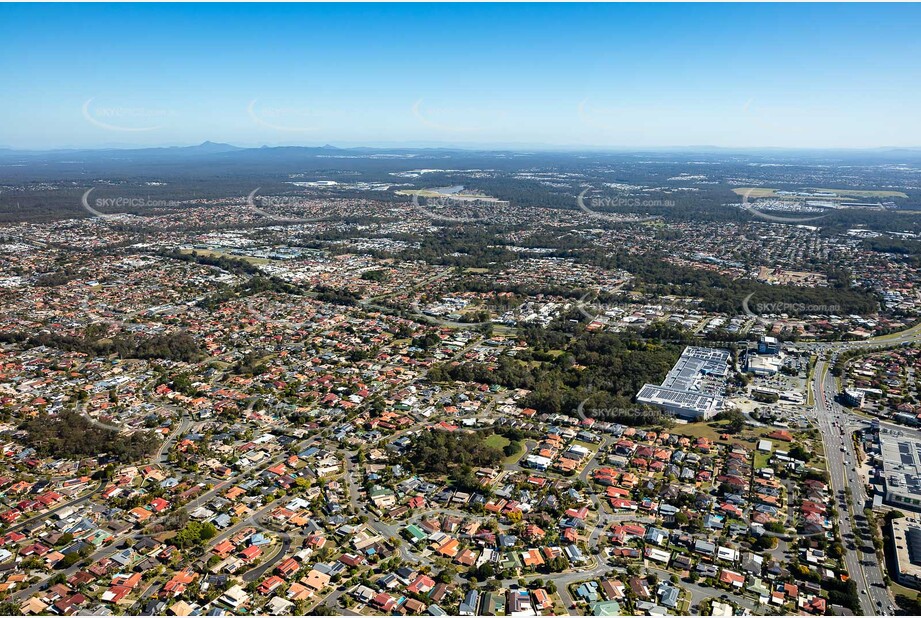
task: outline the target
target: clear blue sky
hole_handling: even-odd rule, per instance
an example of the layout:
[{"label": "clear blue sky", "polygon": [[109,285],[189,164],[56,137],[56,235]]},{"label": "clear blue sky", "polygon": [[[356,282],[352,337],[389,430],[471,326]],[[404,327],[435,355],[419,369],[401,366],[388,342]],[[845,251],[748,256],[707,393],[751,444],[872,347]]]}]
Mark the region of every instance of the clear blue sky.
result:
[{"label": "clear blue sky", "polygon": [[921,5],[788,4],[778,5],[526,5],[362,5],[218,4],[196,5],[0,5],[0,73],[5,85],[0,102],[0,146],[30,148],[192,144],[207,140],[246,145],[464,144],[659,147],[687,145],[825,147],[921,146]]}]

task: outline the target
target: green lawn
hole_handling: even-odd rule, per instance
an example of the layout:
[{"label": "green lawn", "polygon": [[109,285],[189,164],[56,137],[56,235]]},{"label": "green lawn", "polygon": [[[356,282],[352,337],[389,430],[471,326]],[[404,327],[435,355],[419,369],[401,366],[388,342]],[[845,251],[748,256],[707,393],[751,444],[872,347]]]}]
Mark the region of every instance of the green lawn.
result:
[{"label": "green lawn", "polygon": [[890,582],[889,587],[893,594],[902,594],[910,598],[917,598],[919,595],[919,591],[905,587],[894,582]]},{"label": "green lawn", "polygon": [[807,373],[806,384],[806,406],[814,406],[814,395],[812,387],[815,368],[818,357],[817,355],[811,355],[809,363],[809,369]]},{"label": "green lawn", "polygon": [[586,442],[579,440],[574,440],[573,444],[582,446],[587,449],[593,452],[597,452],[601,447],[601,443],[594,443]]},{"label": "green lawn", "polygon": [[215,250],[197,249],[182,249],[180,253],[190,255],[194,253],[211,257],[225,257],[248,262],[255,265],[262,265],[270,263],[271,260],[264,258],[259,258],[228,253]]},{"label": "green lawn", "polygon": [[809,189],[813,191],[824,192],[834,192],[841,196],[850,196],[863,198],[868,197],[876,197],[880,198],[889,197],[893,197],[908,198],[906,194],[900,191],[878,190],[863,190],[841,189],[815,188],[811,187]]},{"label": "green lawn", "polygon": [[521,457],[524,452],[525,448],[525,444],[521,442],[517,451],[511,455],[505,458],[504,463],[508,464],[517,462]]},{"label": "green lawn", "polygon": [[[841,199],[848,201],[853,201],[853,198],[875,198],[896,197],[905,198],[909,197],[904,193],[899,191],[877,190],[860,190],[820,188],[810,187],[805,190],[817,192],[834,193]],[[733,192],[739,195],[744,195],[748,192],[749,198],[778,197],[786,197],[790,199],[796,199],[796,196],[776,196],[777,189],[760,187],[755,188],[741,187],[732,189]]]},{"label": "green lawn", "polygon": [[773,428],[766,427],[760,428],[747,427],[741,432],[737,434],[730,434],[729,440],[721,440],[720,437],[725,432],[724,428],[730,421],[711,421],[709,422],[693,422],[685,424],[677,424],[668,431],[673,434],[686,436],[694,438],[703,437],[715,442],[727,443],[740,442],[750,439],[756,439],[764,437],[773,431]]},{"label": "green lawn", "polygon": [[874,342],[878,342],[882,344],[888,340],[896,338],[907,333],[912,333],[921,330],[921,321],[913,326],[907,329],[884,335],[877,337],[871,338],[870,341]]},{"label": "green lawn", "polygon": [[504,436],[497,434],[492,434],[485,439],[485,444],[488,446],[500,449],[503,449],[506,445],[510,444],[510,440]]},{"label": "green lawn", "polygon": [[517,335],[517,329],[515,328],[500,324],[498,324],[493,326],[493,333],[498,336],[502,336],[511,337]]}]

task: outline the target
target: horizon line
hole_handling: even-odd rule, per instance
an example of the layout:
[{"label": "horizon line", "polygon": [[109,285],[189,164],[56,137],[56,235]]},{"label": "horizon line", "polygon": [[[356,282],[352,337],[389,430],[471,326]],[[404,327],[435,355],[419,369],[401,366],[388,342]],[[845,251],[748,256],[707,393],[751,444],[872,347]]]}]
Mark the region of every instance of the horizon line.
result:
[{"label": "horizon line", "polygon": [[518,152],[537,150],[543,151],[596,152],[633,152],[640,151],[663,152],[717,150],[728,151],[800,151],[841,152],[906,151],[921,150],[921,145],[905,146],[882,145],[876,146],[724,146],[700,144],[656,146],[535,144],[519,143],[487,143],[415,142],[371,145],[363,142],[346,142],[341,145],[328,142],[321,144],[267,144],[238,146],[229,142],[206,140],[198,143],[147,145],[118,144],[86,146],[63,146],[44,148],[35,148],[0,145],[0,151],[26,153],[85,152],[148,150],[191,149],[206,146],[222,146],[239,150],[254,150],[284,148],[355,150],[359,149],[386,150],[398,149],[413,150],[509,151]]}]

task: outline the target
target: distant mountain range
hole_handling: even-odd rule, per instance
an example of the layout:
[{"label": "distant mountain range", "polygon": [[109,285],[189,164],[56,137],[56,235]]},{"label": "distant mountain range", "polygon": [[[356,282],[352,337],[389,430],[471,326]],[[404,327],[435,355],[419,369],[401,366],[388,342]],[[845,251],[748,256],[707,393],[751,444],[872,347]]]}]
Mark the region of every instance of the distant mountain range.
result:
[{"label": "distant mountain range", "polygon": [[435,145],[421,146],[392,146],[384,147],[356,146],[340,147],[327,144],[322,146],[296,146],[292,145],[248,147],[235,146],[228,143],[206,141],[200,144],[187,146],[117,147],[43,149],[23,149],[0,147],[0,154],[46,155],[84,153],[115,153],[142,156],[178,155],[176,156],[219,154],[244,151],[255,152],[277,151],[281,152],[322,153],[335,152],[363,154],[404,154],[441,152],[464,153],[566,153],[616,154],[639,153],[668,153],[683,154],[700,153],[729,155],[734,154],[754,155],[763,154],[807,157],[818,156],[861,156],[876,157],[921,156],[921,147],[835,148],[801,148],[763,147],[741,148],[700,145],[665,147],[567,147],[510,145],[506,146]]}]

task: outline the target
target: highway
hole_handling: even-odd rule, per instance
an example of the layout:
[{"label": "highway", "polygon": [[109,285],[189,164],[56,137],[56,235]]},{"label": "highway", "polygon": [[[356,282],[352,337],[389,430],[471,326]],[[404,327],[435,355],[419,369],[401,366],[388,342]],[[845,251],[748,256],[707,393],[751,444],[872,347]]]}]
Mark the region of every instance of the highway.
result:
[{"label": "highway", "polygon": [[[844,350],[898,345],[921,340],[921,326],[893,335],[871,340],[806,344],[819,355],[810,386],[815,404],[809,411],[823,437],[831,490],[839,515],[839,528],[846,546],[853,540],[857,549],[845,549],[844,569],[857,584],[861,613],[865,615],[887,614],[894,602],[884,583],[884,574],[870,539],[860,536],[868,530],[862,512],[868,498],[865,484],[857,471],[857,459],[851,435],[855,423],[866,424],[868,419],[850,413],[835,401],[838,386],[828,366]],[[354,453],[345,453],[346,479],[350,503],[355,512],[367,515],[369,525],[385,538],[399,536],[399,527],[380,521],[359,498],[358,476],[351,460]],[[185,510],[193,510],[222,492],[226,487],[256,475],[288,457],[284,450],[270,460],[231,479],[219,483],[185,505]],[[191,421],[189,415],[178,410],[180,422],[151,457],[151,462],[170,467],[167,455],[174,442],[190,429]],[[278,549],[260,566],[246,573],[244,581],[257,581],[288,553],[292,539],[286,534],[281,534]],[[589,546],[595,546],[608,525],[621,517],[608,513],[602,500],[592,495],[597,518],[589,537]],[[11,528],[15,530],[36,519],[44,519],[65,508],[81,504],[93,498],[106,485],[101,482],[78,497]],[[266,505],[250,517],[236,524],[213,539],[212,545],[247,525],[263,528],[257,519],[273,506]],[[590,474],[600,464],[596,455],[610,445],[610,437],[606,438],[582,469],[578,479],[588,482]],[[146,536],[140,533],[127,533],[114,544],[101,547],[87,559],[92,562],[114,552],[116,544],[125,539]],[[599,565],[594,568],[554,577],[562,590],[566,581],[607,569]],[[45,578],[13,594],[13,598],[22,599],[38,591],[48,583]],[[404,559],[433,566],[431,562],[404,545],[399,549]],[[480,339],[475,337],[453,355],[452,360],[460,359]],[[886,429],[921,435],[921,431],[882,422]],[[320,436],[315,435],[300,442],[299,449],[315,443]],[[81,568],[75,565],[62,571],[68,577]],[[853,500],[851,507],[844,500],[843,490],[848,490]],[[560,593],[567,607],[572,603],[565,591]],[[391,439],[418,427],[414,426],[395,435]],[[825,360],[826,353],[832,360]]]},{"label": "highway", "polygon": [[[844,561],[847,573],[855,580],[859,591],[861,615],[881,615],[894,603],[884,582],[884,575],[870,540],[861,541],[858,531],[866,531],[866,523],[858,524],[857,517],[863,517],[862,512],[868,498],[865,485],[857,471],[857,459],[850,433],[845,428],[851,416],[834,400],[837,390],[834,377],[829,371],[828,362],[819,358],[814,371],[812,387],[815,405],[812,411],[818,428],[823,437],[826,460],[830,478],[830,486],[839,514],[839,531],[847,544],[852,537],[857,545],[857,550],[845,549]],[[839,491],[849,489],[853,500],[853,506],[848,506]]]},{"label": "highway", "polygon": [[[868,499],[867,488],[858,471],[858,461],[853,442],[851,438],[855,422],[865,426],[869,420],[852,413],[837,403],[838,386],[830,368],[840,353],[857,349],[870,350],[874,348],[892,347],[921,341],[921,324],[893,334],[864,340],[806,343],[805,348],[814,351],[818,356],[810,387],[815,405],[808,411],[822,436],[830,479],[830,487],[838,513],[839,530],[845,545],[844,563],[846,571],[854,580],[858,587],[861,615],[891,615],[894,600],[884,582],[884,574],[869,536],[862,536],[867,530],[867,523],[863,515],[863,509]],[[912,429],[881,422],[887,430],[921,434]],[[851,506],[846,503],[846,495],[848,491],[852,499]],[[854,549],[846,548],[853,542]]]}]

